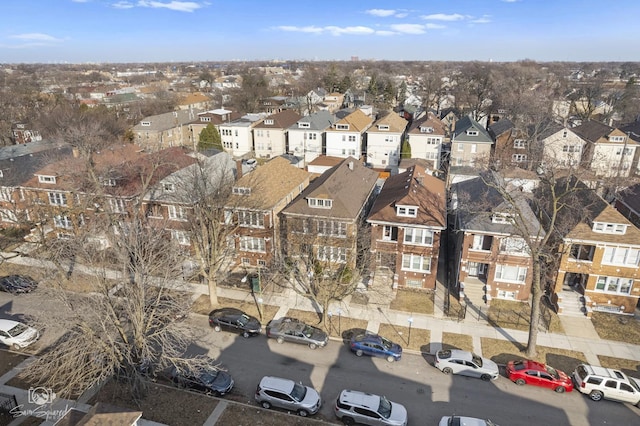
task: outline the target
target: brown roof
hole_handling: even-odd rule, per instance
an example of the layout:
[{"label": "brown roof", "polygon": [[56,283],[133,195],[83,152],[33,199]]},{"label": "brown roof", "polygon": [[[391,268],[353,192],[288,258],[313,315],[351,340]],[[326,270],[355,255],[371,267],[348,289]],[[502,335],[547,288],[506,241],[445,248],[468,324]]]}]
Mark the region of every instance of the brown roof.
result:
[{"label": "brown roof", "polygon": [[589,120],[579,126],[575,127],[572,129],[578,136],[587,141],[594,143],[616,143],[622,145],[626,143],[636,145],[638,143],[629,138],[626,142],[613,142],[607,138],[610,136],[626,136],[626,134],[620,130],[596,121]]},{"label": "brown roof", "polygon": [[[446,229],[445,186],[443,181],[426,173],[425,169],[418,166],[412,166],[405,172],[389,177],[386,181],[372,208],[367,220],[377,222],[403,223],[428,226],[442,229]],[[399,217],[396,213],[396,205],[418,206],[418,212],[417,217]]]},{"label": "brown roof", "polygon": [[445,135],[445,126],[440,119],[437,118],[432,112],[428,112],[428,114],[413,122],[408,133],[413,134],[419,134],[430,135],[427,133],[422,133],[420,130],[421,127],[431,127],[435,130],[430,134],[437,135]]},{"label": "brown roof", "polygon": [[308,164],[308,165],[319,166],[334,166],[338,164],[345,159],[342,159],[344,158],[322,155],[320,155]]},{"label": "brown roof", "polygon": [[[273,114],[265,118],[261,123],[257,124],[254,128],[259,129],[268,129],[272,128],[279,129],[287,129],[303,117],[293,110],[285,110],[280,112]],[[273,120],[273,124],[269,125],[265,123],[269,120]]]},{"label": "brown roof", "polygon": [[[388,133],[390,132],[403,133],[406,129],[408,121],[401,117],[395,113],[390,113],[376,121],[367,131],[369,133]],[[379,130],[379,125],[385,125],[389,126],[389,130]]]},{"label": "brown roof", "polygon": [[234,187],[251,188],[251,193],[248,195],[232,195],[230,202],[232,206],[244,207],[259,210],[265,210],[272,209],[277,203],[283,199],[297,187],[309,180],[310,174],[304,170],[291,165],[287,159],[280,157],[276,157],[265,164],[257,167],[254,171],[240,178],[234,185]]},{"label": "brown roof", "polygon": [[98,402],[93,406],[82,420],[76,424],[79,426],[90,426],[113,425],[131,426],[137,422],[142,416],[142,412]]},{"label": "brown roof", "polygon": [[210,97],[205,95],[201,93],[190,93],[180,98],[179,102],[177,103],[180,105],[187,105],[213,101]]},{"label": "brown roof", "polygon": [[[376,172],[363,166],[360,162],[352,157],[348,157],[339,164],[324,173],[313,181],[301,195],[282,211],[286,214],[338,218],[354,220],[358,217],[375,186],[378,176]],[[332,207],[328,209],[308,207],[307,198],[323,198],[332,200]]]},{"label": "brown roof", "polygon": [[370,127],[373,122],[373,118],[369,116],[360,109],[356,109],[356,110],[335,123],[332,127],[325,131],[343,132],[346,130],[339,130],[335,127],[340,124],[345,124],[349,125],[349,132],[357,131],[361,133],[365,131]]}]

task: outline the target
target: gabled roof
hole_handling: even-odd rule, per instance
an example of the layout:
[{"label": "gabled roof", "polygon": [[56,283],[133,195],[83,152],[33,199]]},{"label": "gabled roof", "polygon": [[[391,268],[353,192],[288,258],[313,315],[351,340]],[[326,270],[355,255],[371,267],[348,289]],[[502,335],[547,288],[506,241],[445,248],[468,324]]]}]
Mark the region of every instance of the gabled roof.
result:
[{"label": "gabled roof", "polygon": [[257,167],[252,173],[245,175],[235,182],[234,187],[251,189],[250,194],[244,195],[232,194],[230,201],[231,206],[241,208],[247,208],[253,210],[267,210],[271,209],[295,189],[309,179],[310,174],[304,170],[291,165],[287,159],[281,157],[277,157],[264,164]]},{"label": "gabled roof", "polygon": [[[299,120],[302,116],[293,110],[285,110],[268,116],[260,123],[253,128],[260,129],[286,129]],[[271,121],[269,120],[273,120],[273,124],[265,124]]]},{"label": "gabled roof", "polygon": [[619,192],[616,196],[616,198],[626,205],[637,214],[640,214],[640,183],[634,185]]},{"label": "gabled roof", "polygon": [[48,164],[59,161],[65,158],[71,158],[72,148],[68,144],[62,143],[54,143],[50,141],[43,140],[24,144],[9,146],[0,148],[0,187],[14,187],[19,186],[31,179],[36,171],[43,168]]},{"label": "gabled roof", "polygon": [[494,140],[498,138],[501,135],[515,128],[515,126],[508,118],[503,118],[493,123],[487,128],[489,133]]},{"label": "gabled roof", "polygon": [[[489,134],[482,125],[467,115],[457,121],[455,125],[453,140],[456,142],[493,143],[493,140]],[[466,135],[467,130],[473,130],[478,132],[477,136]]]},{"label": "gabled roof", "polygon": [[[188,110],[180,110],[157,115],[146,117],[133,127],[133,131],[147,131],[158,132],[172,129],[180,125],[184,125],[193,121],[201,110],[190,109]],[[142,122],[150,124],[147,126],[142,126]]]},{"label": "gabled roof", "polygon": [[[367,133],[402,133],[407,129],[408,121],[393,112],[388,114],[374,122],[372,126],[367,129]],[[380,126],[388,126],[388,130],[380,130]]]},{"label": "gabled roof", "polygon": [[[627,139],[625,133],[620,130],[599,122],[591,120],[589,120],[580,125],[573,128],[572,130],[583,139],[594,144],[600,144],[604,143],[609,144],[618,144],[623,145],[626,143],[635,145],[638,143],[631,138]],[[626,141],[614,142],[609,139],[609,136],[624,136]]]},{"label": "gabled roof", "polygon": [[[283,214],[311,216],[353,220],[359,216],[375,186],[378,177],[378,173],[364,166],[358,161],[352,157],[348,157],[339,164],[324,173],[313,181],[305,191],[283,210]],[[328,209],[315,208],[309,207],[307,201],[310,198],[332,199],[332,207]]]},{"label": "gabled roof", "polygon": [[[414,120],[412,124],[408,133],[414,135],[422,134],[426,136],[430,134],[435,135],[445,135],[445,126],[440,119],[436,117],[433,113],[429,111],[429,112],[417,120]],[[429,127],[433,129],[433,133],[425,133],[420,130],[424,127]]]},{"label": "gabled roof", "polygon": [[[326,131],[341,132],[357,132],[362,133],[370,127],[373,122],[373,118],[364,113],[361,109],[357,109],[335,123],[334,123],[333,127]],[[340,130],[335,127],[342,124],[349,125],[349,130]],[[335,114],[338,116],[338,113]]]},{"label": "gabled roof", "polygon": [[[369,215],[367,221],[418,225],[441,229],[446,229],[445,185],[443,181],[426,173],[424,169],[417,166],[413,166],[404,172],[387,178],[382,189],[377,197]],[[396,216],[396,205],[418,206],[418,213],[416,218]]]},{"label": "gabled roof", "polygon": [[[336,120],[335,116],[328,111],[324,110],[319,111],[303,117],[300,119],[289,128],[291,130],[295,130],[299,129],[304,130],[324,130],[331,126]],[[309,123],[309,127],[300,128],[297,123]]]}]

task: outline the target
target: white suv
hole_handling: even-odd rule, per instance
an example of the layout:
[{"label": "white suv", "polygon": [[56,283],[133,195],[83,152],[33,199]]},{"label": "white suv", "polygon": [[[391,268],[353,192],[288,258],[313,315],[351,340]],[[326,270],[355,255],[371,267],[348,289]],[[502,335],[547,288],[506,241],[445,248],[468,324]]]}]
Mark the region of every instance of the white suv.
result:
[{"label": "white suv", "polygon": [[572,377],[574,381],[575,386],[581,393],[586,394],[594,401],[599,401],[603,398],[623,402],[628,402],[640,406],[640,380],[628,376],[620,370],[610,369],[602,367],[580,364],[573,373]]},{"label": "white suv", "polygon": [[400,404],[390,401],[383,396],[374,395],[358,391],[348,390],[343,390],[340,394],[336,402],[335,409],[335,414],[346,425],[352,425],[356,423],[367,425],[407,426],[407,411],[405,407]]}]

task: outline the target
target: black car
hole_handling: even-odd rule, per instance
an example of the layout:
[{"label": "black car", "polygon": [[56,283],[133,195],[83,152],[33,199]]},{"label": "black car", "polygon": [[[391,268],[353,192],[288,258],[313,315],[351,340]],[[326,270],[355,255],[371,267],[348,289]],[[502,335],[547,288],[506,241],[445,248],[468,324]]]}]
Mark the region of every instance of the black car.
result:
[{"label": "black car", "polygon": [[179,371],[174,366],[170,371],[169,375],[172,382],[179,387],[189,389],[207,394],[207,395],[222,396],[230,392],[234,385],[234,381],[228,372],[215,368],[213,365],[211,368],[204,368],[191,371]]},{"label": "black car", "polygon": [[216,331],[226,330],[241,334],[241,335],[246,338],[260,334],[261,329],[261,323],[257,318],[250,316],[238,309],[234,308],[223,308],[212,311],[209,315],[209,324]]},{"label": "black car", "polygon": [[35,280],[28,276],[22,275],[10,275],[8,276],[0,277],[0,290],[14,294],[27,293],[31,292],[37,288],[38,284]]}]

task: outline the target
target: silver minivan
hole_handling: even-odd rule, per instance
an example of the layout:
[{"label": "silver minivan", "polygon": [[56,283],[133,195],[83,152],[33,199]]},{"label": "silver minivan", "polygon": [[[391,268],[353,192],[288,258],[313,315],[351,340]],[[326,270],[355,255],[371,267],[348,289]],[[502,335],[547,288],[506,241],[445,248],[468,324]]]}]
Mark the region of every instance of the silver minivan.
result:
[{"label": "silver minivan", "polygon": [[310,387],[297,383],[292,380],[269,376],[265,376],[261,380],[256,390],[255,399],[262,407],[268,409],[272,407],[277,407],[296,412],[303,417],[317,413],[321,405],[321,400],[320,396],[316,390]]}]

